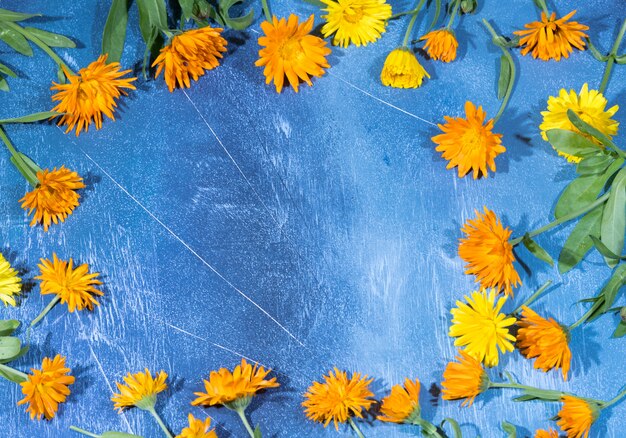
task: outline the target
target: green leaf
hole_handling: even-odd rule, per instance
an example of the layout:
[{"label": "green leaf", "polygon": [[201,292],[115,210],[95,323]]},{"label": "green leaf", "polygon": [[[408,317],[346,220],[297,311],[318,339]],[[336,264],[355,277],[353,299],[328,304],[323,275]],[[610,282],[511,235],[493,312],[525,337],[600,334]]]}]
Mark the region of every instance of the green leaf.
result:
[{"label": "green leaf", "polygon": [[20,13],[0,8],[0,21],[18,22],[21,21],[26,20],[33,17],[40,17],[42,14],[28,14]]},{"label": "green leaf", "polygon": [[588,154],[596,154],[600,149],[600,147],[582,135],[572,131],[561,129],[552,129],[545,132],[551,145],[560,152],[579,157],[583,157]]},{"label": "green leaf", "polygon": [[602,175],[598,175],[582,176],[575,179],[567,186],[558,200],[555,209],[555,216],[557,219],[582,208],[590,204],[595,201],[607,182],[621,167],[624,163],[623,158],[617,158]]},{"label": "green leaf", "polygon": [[22,346],[18,354],[15,355],[9,358],[0,360],[0,364],[5,364],[14,361],[23,356],[29,351],[29,346],[25,345],[27,346]]},{"label": "green leaf", "polygon": [[261,430],[259,425],[257,425],[255,429],[253,434],[254,438],[262,438]]},{"label": "green leaf", "polygon": [[597,60],[601,62],[605,62],[608,60],[608,56],[602,55],[592,42],[590,39],[587,39],[588,46],[593,57]]},{"label": "green leaf", "polygon": [[38,180],[35,173],[32,172],[32,171],[25,162],[15,159],[15,156],[11,155],[10,160],[11,162],[27,181],[35,188],[38,184]]},{"label": "green leaf", "polygon": [[9,91],[9,87],[8,83],[6,79],[2,77],[0,77],[0,91],[4,91],[7,92]]},{"label": "green leaf", "polygon": [[430,437],[435,437],[439,438],[440,436],[437,427],[428,421],[421,418],[418,418],[413,421],[420,426],[422,434],[425,436]]},{"label": "green leaf", "polygon": [[7,76],[13,77],[17,77],[17,74],[10,69],[10,68],[5,65],[1,63],[0,64],[0,73],[1,73]]},{"label": "green leaf", "polygon": [[626,324],[624,321],[620,321],[618,325],[612,335],[613,338],[620,338],[626,335]]},{"label": "green leaf", "polygon": [[626,64],[626,54],[622,54],[624,55],[617,56],[615,59],[616,63],[619,64]]},{"label": "green leaf", "polygon": [[535,388],[525,388],[523,395],[517,397],[512,400],[519,402],[535,400],[548,401],[559,401],[564,394],[562,392],[551,390],[546,390]]},{"label": "green leaf", "polygon": [[497,95],[498,99],[502,99],[505,95],[510,83],[511,77],[511,66],[510,61],[508,57],[503,54],[500,59],[500,72],[498,82],[498,86]]},{"label": "green leaf", "polygon": [[0,359],[11,359],[19,353],[21,348],[21,343],[18,337],[2,336],[0,339]]},{"label": "green leaf", "polygon": [[16,51],[21,54],[27,56],[33,56],[33,51],[31,47],[25,37],[13,29],[7,27],[0,22],[0,39]]},{"label": "green leaf", "polygon": [[2,377],[8,380],[18,384],[24,382],[26,379],[23,374],[9,367],[4,366],[6,367],[0,367],[0,377]]},{"label": "green leaf", "polygon": [[592,321],[608,311],[612,307],[618,293],[622,286],[626,285],[626,264],[620,264],[613,272],[612,276],[600,292],[595,298],[595,302],[589,310],[588,315],[585,321]]},{"label": "green leaf", "polygon": [[27,27],[23,29],[38,39],[39,39],[47,45],[51,47],[68,48],[75,48],[76,44],[72,40],[67,37],[63,35],[46,31],[36,28],[31,27]]},{"label": "green leaf", "polygon": [[110,431],[106,431],[108,432],[104,432],[101,436],[101,438],[143,438],[142,436],[131,434],[120,432]]},{"label": "green leaf", "polygon": [[621,256],[614,253],[604,244],[601,240],[594,236],[590,236],[591,239],[598,252],[606,258],[616,260],[626,260],[626,256]]},{"label": "green leaf", "polygon": [[559,258],[558,267],[561,274],[568,272],[580,262],[593,246],[593,242],[591,236],[600,236],[600,227],[602,216],[602,206],[598,206],[589,212],[579,220],[563,246]]},{"label": "green leaf", "polygon": [[539,245],[530,237],[527,232],[523,237],[522,241],[524,245],[534,256],[552,266],[555,264],[551,256]]},{"label": "green leaf", "polygon": [[48,119],[57,115],[61,115],[62,114],[57,112],[51,111],[44,112],[40,112],[27,115],[15,118],[5,119],[0,120],[0,124],[19,123],[29,123],[36,122]]},{"label": "green leaf", "polygon": [[577,173],[584,175],[588,175],[599,174],[603,173],[610,164],[614,161],[614,157],[611,156],[603,152],[599,152],[598,154],[585,157],[577,164]]},{"label": "green leaf", "polygon": [[194,14],[194,10],[195,0],[178,0],[178,2],[181,8],[181,21],[185,22],[186,21],[190,19]]},{"label": "green leaf", "polygon": [[15,330],[19,327],[20,323],[18,320],[0,320],[0,336],[8,336],[12,335]]},{"label": "green leaf", "polygon": [[510,423],[503,421],[501,425],[504,432],[508,434],[508,438],[516,438],[517,436],[517,430],[515,426]]},{"label": "green leaf", "polygon": [[167,29],[167,18],[164,0],[137,0],[137,4],[139,9],[140,24],[140,28],[142,36],[147,45],[151,46],[154,42],[159,31],[163,29]]},{"label": "green leaf", "polygon": [[102,54],[108,54],[107,62],[119,62],[121,58],[123,51],[126,35],[129,3],[128,0],[113,0],[106,21],[102,37]]},{"label": "green leaf", "polygon": [[26,164],[30,170],[32,170],[35,174],[42,171],[41,167],[40,167],[31,159],[26,155],[20,152],[18,152],[18,154]]},{"label": "green leaf", "polygon": [[[612,184],[608,201],[606,203],[604,208],[601,226],[601,240],[612,253],[617,254],[621,254],[624,246],[624,234],[626,230],[626,168],[619,171]],[[611,268],[617,265],[617,260],[605,257],[607,263]]]},{"label": "green leaf", "polygon": [[229,11],[231,7],[239,3],[243,3],[243,0],[219,0],[219,12],[222,17],[225,24],[229,27],[236,30],[243,30],[249,27],[252,23],[254,19],[254,11],[252,8],[246,15],[238,17],[231,17]]},{"label": "green leaf", "polygon": [[583,121],[573,110],[569,109],[567,113],[568,118],[575,127],[581,132],[588,135],[593,137],[599,141],[606,147],[612,148],[616,148],[615,144],[611,141],[609,137],[594,127]]},{"label": "green leaf", "polygon": [[455,419],[447,417],[441,422],[441,427],[443,430],[443,427],[446,422],[450,424],[454,433],[454,438],[462,438],[462,432],[460,427],[458,423]]}]

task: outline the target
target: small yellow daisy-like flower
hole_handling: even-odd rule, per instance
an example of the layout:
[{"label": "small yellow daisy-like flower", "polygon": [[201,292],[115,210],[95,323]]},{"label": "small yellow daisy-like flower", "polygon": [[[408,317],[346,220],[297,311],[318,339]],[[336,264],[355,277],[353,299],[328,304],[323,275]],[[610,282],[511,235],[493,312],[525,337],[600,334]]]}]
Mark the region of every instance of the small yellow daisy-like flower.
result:
[{"label": "small yellow daisy-like flower", "polygon": [[557,415],[558,420],[557,423],[560,428],[567,433],[567,438],[587,438],[592,424],[596,421],[599,416],[599,410],[597,406],[591,404],[586,401],[573,396],[565,396],[560,400],[564,403],[561,410]]},{"label": "small yellow daisy-like flower", "polygon": [[[606,110],[608,101],[599,91],[587,89],[589,84],[585,83],[578,94],[573,90],[560,89],[558,96],[550,96],[547,102],[547,110],[542,112],[543,120],[539,128],[543,139],[548,142],[547,131],[554,129],[562,129],[580,133],[578,129],[572,124],[567,115],[567,111],[571,109],[584,121],[610,138],[617,134],[619,122],[611,118],[618,112],[619,106],[615,105]],[[581,158],[558,151],[558,154],[566,158],[569,162],[576,163],[580,162]],[[581,133],[593,141],[598,142],[593,138]]]},{"label": "small yellow daisy-like flower", "polygon": [[465,296],[466,303],[456,301],[457,308],[451,309],[452,319],[452,324],[449,331],[449,336],[456,338],[454,345],[460,347],[465,347],[464,351],[476,359],[484,363],[488,367],[496,366],[499,362],[498,348],[503,353],[513,351],[515,338],[508,329],[517,322],[514,317],[508,317],[500,311],[506,301],[506,297],[501,297],[496,301],[497,291],[493,289],[489,291],[484,290],[472,292],[471,297]]},{"label": "small yellow daisy-like flower", "polygon": [[302,405],[305,409],[306,416],[312,421],[323,423],[325,428],[332,420],[337,430],[340,423],[346,423],[352,415],[363,419],[362,411],[369,409],[374,402],[372,398],[374,395],[368,386],[374,379],[369,379],[359,373],[353,373],[349,379],[347,373],[334,368],[334,374],[331,370],[324,378],[324,383],[315,382],[309,387],[304,395],[305,400]]},{"label": "small yellow daisy-like flower", "polygon": [[134,406],[144,410],[149,410],[154,408],[157,394],[167,389],[166,380],[168,376],[164,371],[157,372],[153,378],[150,371],[146,368],[144,372],[139,372],[135,374],[128,373],[128,375],[123,378],[124,384],[116,382],[119,393],[115,393],[111,399],[114,403],[114,407],[120,411]]},{"label": "small yellow daisy-like flower", "polygon": [[476,108],[473,103],[468,101],[465,105],[466,118],[454,118],[445,116],[446,123],[437,125],[444,132],[433,137],[432,141],[437,144],[436,150],[442,153],[442,157],[448,161],[447,170],[458,166],[458,174],[461,178],[472,170],[474,179],[478,179],[479,175],[488,176],[487,166],[494,173],[496,169],[494,158],[507,150],[501,143],[502,134],[493,133],[494,121],[489,119],[485,124],[486,114],[480,106]]},{"label": "small yellow daisy-like flower", "polygon": [[241,364],[236,366],[232,372],[226,368],[222,368],[218,371],[210,371],[209,380],[204,380],[205,393],[199,392],[193,393],[198,397],[191,404],[195,406],[200,405],[208,406],[219,405],[226,405],[241,399],[252,397],[259,391],[265,389],[281,386],[276,382],[276,378],[266,379],[271,370],[267,370],[257,364],[253,366],[244,359],[242,359]]},{"label": "small yellow daisy-like flower", "polygon": [[103,283],[95,278],[100,274],[98,273],[89,273],[89,265],[83,264],[74,269],[73,258],[68,261],[60,260],[54,252],[53,254],[53,260],[45,259],[41,259],[38,266],[40,270],[40,275],[34,278],[41,281],[40,287],[42,295],[51,294],[55,294],[62,303],[67,303],[69,312],[86,309],[93,310],[94,305],[100,305],[93,295],[102,296],[104,293],[94,287]]},{"label": "small yellow daisy-like flower", "polygon": [[223,52],[226,52],[227,41],[221,35],[223,29],[206,26],[201,28],[182,32],[172,37],[169,43],[162,48],[159,55],[153,63],[152,67],[157,66],[155,79],[164,71],[164,77],[170,93],[177,87],[190,88],[190,76],[195,82],[209,70],[216,68],[219,64]]},{"label": "small yellow daisy-like flower", "polygon": [[442,383],[442,396],[444,400],[453,400],[464,399],[462,406],[471,406],[476,396],[488,389],[489,381],[487,374],[479,361],[463,351],[459,351],[459,356],[456,358],[458,362],[449,362],[443,374],[444,380]]},{"label": "small yellow daisy-like flower", "polygon": [[264,48],[259,51],[259,59],[255,62],[255,66],[265,66],[264,71],[267,85],[273,81],[277,92],[281,93],[286,78],[295,91],[298,92],[300,81],[306,82],[309,86],[313,86],[310,77],[321,77],[324,73],[324,69],[329,67],[326,57],[332,52],[326,46],[326,42],[320,38],[310,34],[314,23],[314,15],[310,16],[308,20],[300,24],[297,15],[291,14],[288,19],[273,17],[271,22],[265,21],[260,24],[264,34],[257,42]]},{"label": "small yellow daisy-like flower", "polygon": [[357,46],[366,45],[379,39],[386,29],[387,21],[392,16],[392,7],[383,0],[320,0],[327,6],[323,10],[328,13],[321,17],[326,20],[326,24],[322,27],[322,34],[326,37],[334,34],[332,44],[346,47],[351,43]]},{"label": "small yellow daisy-like flower", "polygon": [[421,65],[412,51],[405,47],[400,47],[390,52],[386,59],[380,77],[383,85],[398,88],[416,88],[421,86],[423,81],[424,77],[431,77]]},{"label": "small yellow daisy-like flower", "polygon": [[195,418],[192,414],[188,414],[188,418],[189,426],[183,429],[180,434],[174,438],[217,438],[216,432],[212,429],[210,429],[211,423],[211,418],[207,417],[204,421]]},{"label": "small yellow daisy-like flower", "polygon": [[459,240],[459,256],[466,262],[465,273],[469,275],[474,275],[482,288],[493,288],[504,292],[507,296],[513,293],[512,288],[518,286],[521,282],[519,275],[515,269],[514,264],[515,258],[513,252],[513,247],[509,241],[512,231],[508,228],[503,227],[501,222],[494,212],[484,207],[484,213],[476,212],[476,218],[468,220],[460,230],[466,235]]},{"label": "small yellow daisy-like flower", "polygon": [[567,329],[562,326],[553,319],[544,319],[528,307],[523,306],[522,316],[517,324],[519,328],[517,335],[517,345],[523,356],[530,359],[535,358],[534,367],[545,372],[555,368],[561,368],[564,380],[566,380],[570,366],[572,356],[569,346],[569,338]]},{"label": "small yellow daisy-like flower", "polygon": [[38,184],[32,191],[27,193],[19,202],[22,202],[21,207],[30,214],[34,213],[30,226],[33,226],[40,222],[46,232],[52,223],[57,224],[64,221],[70,215],[79,204],[80,195],[75,191],[85,187],[83,180],[77,173],[62,166],[58,169],[54,168],[51,172],[48,168],[37,173]]},{"label": "small yellow daisy-like flower", "polygon": [[420,382],[417,378],[414,381],[407,378],[404,383],[404,386],[398,385],[393,386],[389,395],[381,400],[381,404],[380,411],[382,415],[378,415],[377,419],[384,422],[403,423],[410,423],[414,417],[419,417],[421,409],[419,403]]},{"label": "small yellow daisy-like flower", "polygon": [[420,40],[426,40],[424,47],[431,59],[436,60],[434,61],[440,60],[447,63],[456,60],[458,42],[453,31],[445,28],[442,29],[434,30],[421,37]]},{"label": "small yellow daisy-like flower", "polygon": [[101,55],[98,60],[91,63],[88,67],[81,69],[76,76],[63,67],[68,83],[64,84],[53,83],[51,89],[58,92],[51,97],[53,101],[58,103],[52,110],[63,114],[55,117],[60,117],[58,124],[67,126],[66,133],[75,128],[77,137],[81,131],[88,131],[89,125],[95,123],[96,129],[100,129],[103,121],[103,114],[112,120],[115,120],[113,112],[117,106],[116,101],[122,94],[127,95],[125,89],[136,89],[131,83],[138,78],[121,78],[132,70],[120,71],[120,64],[116,62],[106,64],[107,55]]},{"label": "small yellow daisy-like flower", "polygon": [[6,305],[16,306],[15,296],[19,294],[22,288],[21,279],[18,275],[18,273],[3,256],[4,255],[0,254],[0,300]]},{"label": "small yellow daisy-like flower", "polygon": [[65,366],[66,358],[58,355],[54,359],[44,358],[42,363],[41,370],[31,369],[31,374],[27,376],[26,381],[20,383],[23,394],[26,396],[18,402],[18,405],[29,404],[26,410],[30,415],[31,420],[37,417],[38,421],[43,417],[50,421],[56,414],[60,403],[63,403],[71,392],[68,386],[75,382],[75,378],[68,374],[72,371]]},{"label": "small yellow daisy-like flower", "polygon": [[559,436],[558,431],[555,430],[551,428],[547,430],[536,430],[534,438],[559,438]]},{"label": "small yellow daisy-like flower", "polygon": [[562,18],[556,19],[556,13],[552,12],[549,18],[549,20],[545,12],[541,12],[541,21],[536,21],[525,25],[526,30],[515,31],[514,34],[520,36],[519,47],[525,47],[521,50],[522,55],[526,55],[530,52],[535,59],[538,58],[545,61],[552,59],[560,61],[562,57],[568,58],[574,47],[580,50],[585,50],[585,44],[584,38],[589,36],[583,32],[589,29],[587,26],[574,21],[568,21],[575,15],[576,9]]}]

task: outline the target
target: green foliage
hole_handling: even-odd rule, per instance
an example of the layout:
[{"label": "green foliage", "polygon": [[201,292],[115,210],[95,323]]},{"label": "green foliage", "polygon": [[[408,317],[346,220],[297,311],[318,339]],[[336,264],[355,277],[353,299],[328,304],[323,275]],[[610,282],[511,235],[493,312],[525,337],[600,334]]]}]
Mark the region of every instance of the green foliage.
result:
[{"label": "green foliage", "polygon": [[516,438],[517,436],[517,428],[512,424],[505,421],[503,421],[501,425],[502,429],[506,433],[508,438]]},{"label": "green foliage", "polygon": [[498,99],[503,99],[510,85],[512,78],[511,74],[514,67],[509,57],[502,55],[500,59],[500,69],[498,81],[498,86],[497,95]]},{"label": "green foliage", "polygon": [[119,62],[123,51],[126,35],[128,16],[129,0],[113,0],[108,14],[102,38],[102,54],[108,54],[107,62]]},{"label": "green foliage", "polygon": [[554,265],[554,261],[550,255],[526,233],[523,237],[522,241],[524,245],[534,256],[552,266]]},{"label": "green foliage", "polygon": [[455,419],[447,417],[442,421],[440,426],[443,430],[445,424],[448,423],[452,428],[452,430],[454,434],[454,438],[462,438],[462,432],[460,427],[458,423]]}]

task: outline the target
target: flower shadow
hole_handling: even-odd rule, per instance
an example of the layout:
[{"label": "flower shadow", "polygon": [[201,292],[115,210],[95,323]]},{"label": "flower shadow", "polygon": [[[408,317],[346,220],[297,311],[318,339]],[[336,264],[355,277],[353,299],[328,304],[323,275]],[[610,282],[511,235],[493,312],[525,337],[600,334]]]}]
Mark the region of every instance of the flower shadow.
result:
[{"label": "flower shadow", "polygon": [[597,341],[598,335],[596,329],[587,325],[574,330],[570,333],[570,348],[572,351],[572,377],[584,375],[594,366],[600,365],[600,360],[601,344]]}]

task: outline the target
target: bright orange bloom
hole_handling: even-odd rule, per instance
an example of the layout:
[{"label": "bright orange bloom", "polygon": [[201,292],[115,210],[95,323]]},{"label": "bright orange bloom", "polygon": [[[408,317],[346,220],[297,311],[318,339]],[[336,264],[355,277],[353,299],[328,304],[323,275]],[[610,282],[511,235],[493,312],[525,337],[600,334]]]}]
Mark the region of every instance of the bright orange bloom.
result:
[{"label": "bright orange bloom", "polygon": [[297,93],[300,81],[306,82],[309,86],[313,86],[310,77],[321,77],[324,73],[324,69],[329,67],[326,57],[332,52],[326,46],[326,42],[320,38],[310,34],[314,23],[314,15],[310,16],[308,20],[300,24],[297,15],[291,14],[287,20],[283,18],[279,19],[274,16],[271,23],[267,21],[260,23],[264,34],[257,42],[264,48],[259,51],[259,59],[255,62],[255,66],[265,66],[264,71],[267,84],[273,81],[277,92],[281,93],[285,78]]},{"label": "bright orange bloom", "polygon": [[137,78],[121,78],[132,70],[120,71],[121,65],[116,62],[106,64],[107,55],[101,55],[98,60],[91,63],[88,67],[81,69],[76,76],[63,67],[63,71],[68,80],[67,84],[58,84],[53,82],[51,89],[59,92],[52,96],[52,100],[60,102],[52,110],[64,114],[56,117],[60,117],[58,124],[67,126],[66,133],[76,128],[77,137],[83,129],[86,133],[90,124],[95,123],[97,129],[101,128],[104,113],[110,120],[115,120],[113,113],[118,104],[114,101],[127,92],[123,89],[136,89],[131,83]]},{"label": "bright orange bloom", "polygon": [[482,288],[494,288],[499,291],[503,290],[507,296],[512,294],[512,288],[518,286],[521,282],[513,264],[515,260],[512,246],[509,241],[512,231],[508,228],[504,228],[501,222],[494,212],[484,207],[484,214],[476,211],[477,219],[471,219],[466,222],[461,230],[466,236],[460,239],[459,250],[459,256],[466,262],[465,273],[469,275],[475,275]]},{"label": "bright orange bloom", "polygon": [[232,372],[226,368],[222,368],[218,371],[211,371],[208,381],[204,379],[205,393],[199,392],[194,393],[198,398],[191,402],[193,406],[202,405],[207,406],[220,405],[224,405],[246,397],[251,397],[261,390],[281,386],[276,382],[276,378],[266,379],[271,370],[267,370],[257,364],[253,366],[248,363],[245,359],[242,359],[241,364],[236,366]]},{"label": "bright orange bloom", "polygon": [[538,58],[545,61],[552,59],[559,61],[562,57],[568,58],[574,47],[584,51],[585,43],[584,38],[589,36],[582,31],[589,30],[588,26],[579,23],[574,21],[567,21],[575,15],[576,9],[562,18],[556,20],[556,13],[551,13],[549,20],[544,12],[541,13],[541,21],[537,21],[524,25],[527,30],[517,31],[513,33],[520,36],[519,47],[525,46],[522,50],[522,56],[531,52],[534,59]]},{"label": "bright orange bloom", "polygon": [[420,415],[419,395],[420,389],[420,383],[418,379],[412,380],[406,378],[404,386],[398,385],[393,386],[389,395],[382,399],[380,410],[382,415],[378,415],[377,419],[381,421],[397,423],[411,422],[412,417]]},{"label": "bright orange bloom", "polygon": [[530,359],[535,358],[534,367],[542,370],[546,372],[554,368],[561,368],[564,380],[566,381],[572,357],[568,342],[569,338],[567,329],[562,326],[553,319],[544,319],[528,307],[523,306],[522,317],[518,322],[517,345],[521,352],[525,357]]},{"label": "bright orange bloom", "polygon": [[221,35],[223,29],[206,26],[201,28],[185,31],[172,37],[169,43],[160,50],[160,53],[151,66],[157,66],[155,79],[164,71],[164,78],[170,92],[177,86],[181,88],[190,88],[190,75],[195,82],[208,71],[219,66],[219,61],[222,57],[222,53],[227,51],[226,47],[227,42]]},{"label": "bright orange bloom", "polygon": [[557,431],[551,428],[548,430],[536,430],[534,438],[559,438],[559,435]]},{"label": "bright orange bloom", "polygon": [[47,231],[52,222],[56,224],[65,220],[79,204],[80,195],[75,191],[85,187],[83,180],[77,173],[62,166],[58,170],[55,167],[51,172],[48,168],[37,173],[38,184],[32,191],[27,193],[19,202],[22,202],[22,208],[28,211],[28,215],[34,213],[30,226],[33,226],[38,223],[43,224],[44,231]]},{"label": "bright orange bloom", "polygon": [[174,438],[218,438],[214,429],[210,429],[211,423],[211,418],[207,417],[204,421],[195,418],[192,414],[188,414],[188,418],[189,426],[183,429],[180,434]]},{"label": "bright orange bloom", "polygon": [[420,40],[426,40],[424,47],[431,59],[436,60],[440,60],[447,63],[456,60],[458,42],[453,31],[444,28],[432,31],[421,37]]},{"label": "bright orange bloom", "polygon": [[73,260],[70,258],[69,262],[58,259],[57,255],[53,253],[53,260],[41,259],[38,266],[40,270],[40,275],[34,278],[41,281],[40,289],[42,295],[50,294],[54,294],[60,297],[61,303],[67,303],[69,312],[86,309],[93,310],[94,305],[100,305],[93,295],[102,296],[104,293],[94,287],[103,283],[95,278],[100,274],[98,273],[89,273],[89,265],[83,264],[74,269],[73,264]]},{"label": "bright orange bloom", "polygon": [[75,378],[68,374],[72,371],[65,366],[66,359],[58,354],[54,359],[44,358],[42,363],[41,370],[31,369],[31,373],[24,382],[21,382],[22,392],[26,397],[16,403],[19,405],[28,404],[26,411],[30,414],[31,419],[37,418],[39,421],[44,415],[47,420],[51,420],[56,415],[60,403],[63,403],[71,392],[68,386],[75,382]]},{"label": "bright orange bloom", "polygon": [[432,137],[432,141],[437,144],[436,150],[442,153],[442,157],[448,161],[447,170],[458,166],[458,174],[461,178],[472,170],[474,179],[488,175],[487,166],[494,173],[496,169],[494,158],[507,150],[501,143],[502,134],[493,133],[494,121],[489,119],[485,124],[486,114],[480,106],[476,108],[472,102],[467,101],[465,105],[466,118],[444,116],[446,124],[437,124],[443,133]]},{"label": "bright orange bloom", "polygon": [[374,379],[369,379],[359,373],[353,373],[349,379],[346,372],[334,368],[334,375],[332,370],[324,378],[324,383],[314,382],[304,395],[305,399],[302,405],[305,409],[306,416],[312,421],[323,423],[325,428],[332,420],[337,430],[340,423],[346,423],[351,416],[363,418],[362,411],[369,409],[374,402],[372,398],[374,395],[368,386]]},{"label": "bright orange bloom", "polygon": [[464,399],[462,406],[471,406],[476,396],[488,389],[489,380],[482,364],[464,351],[459,351],[459,355],[456,358],[458,362],[449,362],[443,374],[444,380],[442,383],[443,392],[442,396],[444,400],[451,400]]},{"label": "bright orange bloom", "polygon": [[591,427],[593,423],[599,416],[599,411],[598,407],[576,397],[570,396],[565,396],[560,400],[564,403],[561,410],[557,415],[558,420],[557,423],[560,428],[567,433],[567,438],[587,438]]},{"label": "bright orange bloom", "polygon": [[120,392],[113,395],[111,399],[114,403],[114,408],[121,412],[124,408],[136,407],[146,410],[153,408],[156,402],[156,395],[167,388],[166,380],[168,376],[164,371],[157,372],[153,378],[150,371],[146,368],[144,372],[139,372],[135,374],[128,373],[123,379],[125,384],[116,382],[117,387]]}]

